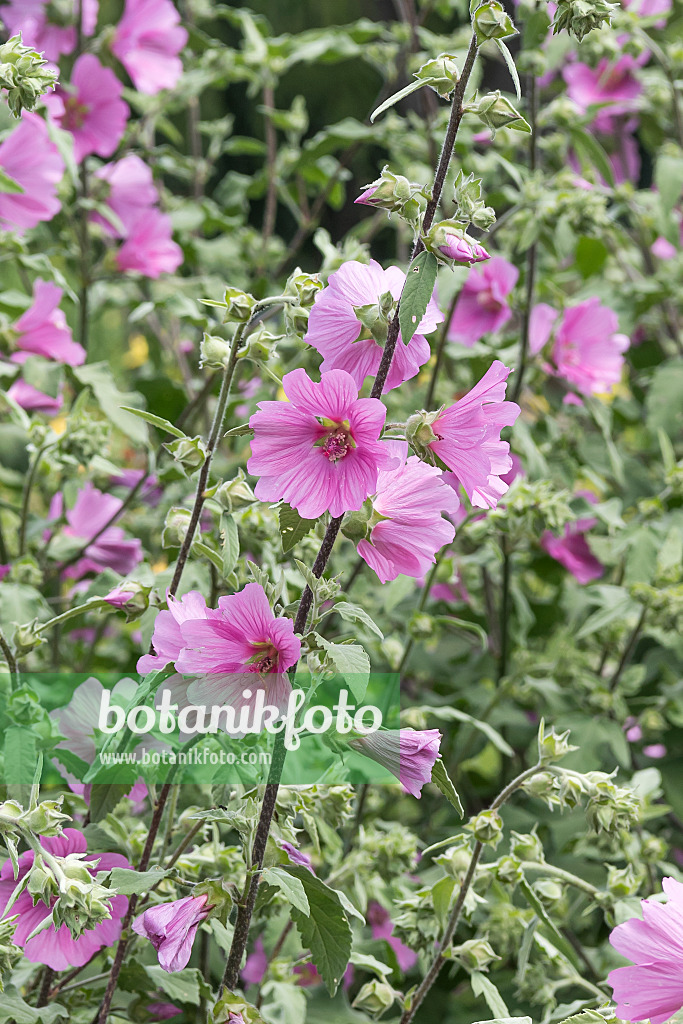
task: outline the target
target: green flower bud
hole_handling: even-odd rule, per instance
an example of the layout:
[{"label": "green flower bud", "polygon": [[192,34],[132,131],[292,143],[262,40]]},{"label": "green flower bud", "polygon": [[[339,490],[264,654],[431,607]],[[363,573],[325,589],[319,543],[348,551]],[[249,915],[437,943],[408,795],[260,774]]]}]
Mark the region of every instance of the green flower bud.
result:
[{"label": "green flower bud", "polygon": [[23,46],[21,35],[16,35],[0,46],[0,88],[7,90],[7,102],[10,110],[15,117],[20,117],[22,109],[33,110],[41,96],[54,87],[57,81],[57,71],[50,69],[40,53],[30,47]]},{"label": "green flower bud", "polygon": [[427,81],[430,87],[436,91],[443,98],[448,98],[453,91],[460,77],[460,74],[454,54],[442,53],[436,58],[422,65],[418,71],[414,73],[414,77],[420,80]]},{"label": "green flower bud", "polygon": [[193,438],[178,438],[171,442],[163,445],[171,453],[175,461],[186,470],[191,472],[200,468],[206,460],[207,452],[205,444],[200,435]]},{"label": "green flower bud", "polygon": [[460,837],[460,841],[452,846],[448,847],[444,852],[434,859],[435,863],[439,864],[449,876],[458,879],[462,878],[470,865],[472,853],[468,839],[465,837]]},{"label": "green flower bud", "polygon": [[433,636],[435,632],[435,624],[432,616],[423,612],[414,612],[408,624],[408,632],[411,637],[416,640],[426,640]]},{"label": "green flower bud", "polygon": [[302,271],[298,266],[293,272],[288,279],[284,290],[284,294],[289,295],[296,295],[301,306],[306,307],[312,306],[316,296],[323,286],[322,282],[318,274],[310,274]]},{"label": "green flower bud", "polygon": [[179,507],[171,507],[167,514],[161,538],[162,547],[180,547],[184,540],[190,523],[191,515],[190,510]]},{"label": "green flower bud", "polygon": [[45,866],[41,856],[36,854],[33,866],[29,872],[27,884],[27,889],[33,900],[34,906],[38,901],[42,901],[45,905],[49,907],[53,897],[57,895],[58,891],[58,886],[54,876]]},{"label": "green flower bud", "polygon": [[386,982],[375,979],[363,985],[352,1004],[352,1008],[363,1010],[369,1013],[372,1017],[377,1018],[393,1005],[396,997],[396,991]]},{"label": "green flower bud", "polygon": [[257,300],[250,294],[233,287],[228,287],[225,292],[224,299],[226,309],[223,322],[246,323],[250,318]]},{"label": "green flower bud", "polygon": [[570,732],[569,730],[559,735],[555,733],[554,726],[549,733],[545,733],[545,722],[541,720],[538,736],[538,743],[539,759],[542,764],[549,764],[559,760],[567,754],[579,748],[568,743],[568,739]]},{"label": "green flower bud", "polygon": [[388,317],[381,309],[379,303],[373,303],[354,307],[354,314],[359,321],[379,344],[383,344],[386,340],[388,332]]},{"label": "green flower bud", "polygon": [[245,346],[239,350],[238,354],[240,358],[250,359],[257,362],[265,362],[270,358],[274,351],[275,343],[281,339],[283,335],[276,335],[270,332],[261,324],[249,337]]},{"label": "green flower bud", "polygon": [[438,412],[429,413],[423,410],[410,416],[406,424],[406,438],[411,446],[421,453],[425,452],[429,444],[439,439],[438,436],[432,429],[432,425],[439,414]]},{"label": "green flower bud", "polygon": [[569,808],[573,808],[579,806],[582,800],[584,793],[584,788],[580,779],[574,776],[563,775],[560,780],[558,792],[559,799],[562,805]]},{"label": "green flower bud", "polygon": [[232,480],[223,482],[212,497],[225,509],[231,512],[236,509],[252,504],[256,500],[253,491],[247,482],[245,473],[240,466],[237,474]]},{"label": "green flower bud", "polygon": [[26,555],[12,562],[10,577],[11,581],[34,587],[38,587],[42,584],[43,574],[35,559],[31,555]]},{"label": "green flower bud", "polygon": [[302,336],[306,333],[308,326],[309,310],[301,305],[286,304],[284,308],[284,320],[286,329],[288,333]]},{"label": "green flower bud", "polygon": [[523,872],[520,861],[516,857],[507,855],[501,858],[498,862],[495,869],[495,875],[498,880],[504,884],[515,886],[523,877]]},{"label": "green flower bud", "polygon": [[366,186],[361,194],[354,202],[358,204],[382,208],[390,213],[395,212],[411,223],[420,217],[421,206],[424,202],[422,186],[411,182],[403,176],[397,175],[390,171],[388,165],[383,168],[381,177]]},{"label": "green flower bud", "polygon": [[528,779],[522,784],[522,789],[531,795],[543,800],[551,807],[558,805],[559,801],[558,793],[559,785],[553,775],[547,772],[539,772]]},{"label": "green flower bud", "polygon": [[479,44],[491,39],[501,39],[518,33],[509,15],[505,11],[501,3],[496,0],[489,0],[489,2],[482,5],[474,12],[473,27]]},{"label": "green flower bud", "polygon": [[482,198],[482,179],[476,178],[471,174],[465,176],[461,169],[456,179],[454,189],[454,200],[456,207],[455,220],[465,225],[472,223],[481,230],[487,230],[495,221],[495,211],[491,208],[486,206]]},{"label": "green flower bud", "polygon": [[224,339],[205,333],[200,346],[200,368],[217,369],[223,369],[228,363],[230,356],[230,343]]},{"label": "green flower bud", "polygon": [[540,879],[533,883],[532,887],[535,894],[543,905],[547,908],[551,908],[557,904],[563,897],[563,888],[561,884],[551,879]]},{"label": "green flower bud", "polygon": [[466,826],[467,829],[473,833],[476,839],[480,842],[488,845],[497,846],[502,837],[503,823],[497,810],[488,809],[481,812],[470,820]]},{"label": "green flower bud", "polygon": [[636,873],[632,864],[628,864],[625,868],[618,868],[613,865],[607,865],[607,887],[614,898],[619,899],[637,894],[643,877],[640,873]]},{"label": "green flower bud", "polygon": [[7,919],[0,921],[0,993],[3,993],[2,975],[10,971],[23,954],[23,951],[12,941],[19,915],[14,915]]},{"label": "green flower bud", "polygon": [[518,833],[513,830],[510,833],[510,851],[512,856],[521,860],[542,863],[545,859],[543,847],[538,837],[535,833],[523,834]]},{"label": "green flower bud", "polygon": [[22,819],[22,824],[34,834],[49,837],[53,837],[61,834],[63,823],[72,820],[69,815],[62,813],[63,795],[57,799],[43,801],[35,807],[25,812]]},{"label": "green flower bud", "polygon": [[619,4],[606,2],[608,0],[558,0],[555,16],[553,22],[553,35],[565,30],[580,42],[586,35],[595,29],[610,25],[612,17],[619,8]]},{"label": "green flower bud", "polygon": [[491,962],[502,959],[495,952],[487,940],[483,938],[474,938],[451,948],[449,952],[449,958],[453,957],[470,970],[486,970]]},{"label": "green flower bud", "polygon": [[483,96],[476,105],[472,104],[468,107],[493,133],[500,128],[507,127],[527,133],[531,133],[531,128],[529,124],[508,99],[501,94],[500,89]]},{"label": "green flower bud", "polygon": [[369,536],[371,528],[370,520],[372,515],[372,503],[369,498],[363,504],[360,510],[346,513],[342,522],[341,531],[345,537],[355,543],[367,538]]},{"label": "green flower bud", "polygon": [[15,650],[16,656],[20,659],[40,645],[46,642],[45,638],[38,631],[38,622],[36,618],[30,623],[18,626],[15,630],[13,637],[13,643]]}]

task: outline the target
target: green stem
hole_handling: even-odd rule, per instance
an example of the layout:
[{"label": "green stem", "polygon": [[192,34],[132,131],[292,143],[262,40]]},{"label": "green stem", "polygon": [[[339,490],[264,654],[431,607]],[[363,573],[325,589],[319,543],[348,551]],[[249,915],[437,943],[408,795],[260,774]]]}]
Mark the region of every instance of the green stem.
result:
[{"label": "green stem", "polygon": [[0,627],[0,648],[7,664],[13,690],[18,681],[18,667],[16,659],[2,630]]},{"label": "green stem", "polygon": [[648,610],[647,604],[642,610],[637,623],[632,632],[620,659],[619,663],[609,683],[609,691],[615,691],[624,670],[627,666],[631,658],[636,644],[644,625]]},{"label": "green stem", "polygon": [[594,898],[601,893],[599,889],[585,880],[565,870],[551,864],[536,862],[523,861],[521,865],[524,872],[533,871],[546,876],[556,878],[583,891],[590,896]]},{"label": "green stem", "polygon": [[25,554],[26,544],[26,538],[30,501],[31,493],[40,459],[44,451],[48,445],[42,445],[36,450],[30,464],[28,472],[26,476],[23,489],[18,546],[18,557],[20,558]]}]

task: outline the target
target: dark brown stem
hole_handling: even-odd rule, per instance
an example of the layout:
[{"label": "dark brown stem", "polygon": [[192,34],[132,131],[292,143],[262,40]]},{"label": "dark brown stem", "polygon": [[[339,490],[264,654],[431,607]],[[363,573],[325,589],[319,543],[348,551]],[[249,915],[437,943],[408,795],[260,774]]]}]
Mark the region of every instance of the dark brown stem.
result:
[{"label": "dark brown stem", "polygon": [[643,627],[648,610],[648,606],[644,606],[639,617],[638,621],[631,634],[615,671],[610,681],[609,686],[610,691],[613,691],[617,686],[623,672],[629,662],[640,634]]},{"label": "dark brown stem", "polygon": [[46,1006],[49,1000],[50,990],[55,973],[53,969],[47,966],[45,966],[42,977],[40,990],[36,1004],[37,1009],[38,1008]]},{"label": "dark brown stem", "polygon": [[[537,252],[537,244],[535,240],[528,249],[527,258],[525,303],[523,313],[520,360],[511,397],[514,402],[518,401],[521,392],[528,359],[530,335],[530,320],[534,299]],[[532,174],[536,171],[538,160],[537,127],[538,99],[537,81],[534,75],[530,74],[527,79],[529,92],[529,121],[531,129],[529,156],[529,166]]]},{"label": "dark brown stem", "polygon": [[16,659],[2,630],[0,628],[0,648],[7,664],[13,687],[18,678],[18,667]]},{"label": "dark brown stem", "polygon": [[263,255],[265,259],[267,244],[274,230],[277,207],[277,176],[276,171],[277,149],[277,139],[272,117],[274,109],[274,90],[272,84],[266,84],[263,89],[266,147],[267,173],[267,188],[262,236],[263,242]]}]

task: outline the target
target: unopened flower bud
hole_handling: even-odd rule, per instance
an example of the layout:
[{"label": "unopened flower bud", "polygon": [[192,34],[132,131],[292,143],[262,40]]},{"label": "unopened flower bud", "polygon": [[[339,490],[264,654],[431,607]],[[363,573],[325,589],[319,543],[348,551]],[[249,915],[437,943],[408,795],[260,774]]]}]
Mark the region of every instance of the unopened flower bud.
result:
[{"label": "unopened flower bud", "polygon": [[549,764],[559,760],[567,754],[579,748],[572,745],[567,741],[570,734],[569,730],[561,734],[557,735],[553,727],[547,734],[545,730],[545,724],[542,719],[539,729],[538,740],[539,759],[542,764]]},{"label": "unopened flower bud", "polygon": [[490,0],[475,11],[473,25],[479,44],[491,39],[501,39],[516,34],[517,31],[512,21],[498,0]]},{"label": "unopened flower bud", "polygon": [[463,836],[462,843],[451,846],[443,853],[434,859],[446,872],[450,876],[457,879],[461,877],[467,870],[471,862],[472,853],[469,845]]},{"label": "unopened flower bud", "polygon": [[309,310],[301,305],[286,304],[284,308],[284,316],[285,328],[289,334],[300,335],[304,335],[308,329]]},{"label": "unopened flower bud", "polygon": [[193,438],[184,437],[176,439],[172,442],[164,444],[164,448],[170,452],[176,462],[186,470],[191,472],[200,468],[206,460],[207,452],[205,444],[200,435]]},{"label": "unopened flower bud", "polygon": [[539,772],[523,782],[522,787],[526,792],[543,800],[550,806],[558,803],[557,788],[554,776],[547,772]]},{"label": "unopened flower bud", "polygon": [[455,958],[470,970],[486,970],[491,962],[502,959],[495,952],[488,941],[482,938],[474,938],[452,947],[448,956]]},{"label": "unopened flower bud", "polygon": [[367,538],[371,529],[370,524],[370,519],[372,515],[372,502],[368,499],[363,505],[360,510],[346,513],[343,520],[341,530],[342,534],[350,540],[355,543]]},{"label": "unopened flower bud", "polygon": [[420,198],[422,191],[421,186],[410,182],[405,176],[393,174],[386,165],[380,177],[365,187],[364,191],[354,202],[358,204],[366,205],[384,209],[388,212],[395,212],[409,221],[417,220],[420,213]]},{"label": "unopened flower bud", "polygon": [[438,415],[438,411],[429,413],[423,410],[410,416],[406,424],[406,438],[410,444],[418,450],[424,449],[431,443],[439,439],[437,434],[432,430],[432,424]]},{"label": "unopened flower bud", "polygon": [[459,80],[460,74],[454,54],[442,53],[436,58],[422,65],[418,71],[414,73],[414,77],[420,80],[426,80],[431,88],[435,90],[443,99],[450,96]]},{"label": "unopened flower bud", "polygon": [[408,624],[408,632],[411,637],[416,640],[426,640],[433,636],[435,631],[435,624],[431,615],[423,612],[415,612],[411,617]]},{"label": "unopened flower bud", "polygon": [[518,833],[513,830],[510,834],[510,849],[512,856],[524,861],[538,862],[542,862],[545,860],[543,847],[538,837],[535,833],[522,834]]},{"label": "unopened flower bud", "polygon": [[625,868],[618,868],[613,865],[607,865],[607,887],[614,898],[619,899],[634,895],[638,892],[642,879],[641,875],[636,873],[632,864],[628,864]]},{"label": "unopened flower bud", "polygon": [[464,231],[462,224],[452,220],[438,222],[430,230],[424,241],[428,250],[434,253],[440,261],[452,265],[469,265],[490,259],[490,254]]},{"label": "unopened flower bud", "polygon": [[113,607],[124,611],[127,621],[132,621],[142,615],[149,606],[149,597],[151,590],[151,586],[145,586],[136,581],[127,580],[119,584],[102,599]]},{"label": "unopened flower bud", "polygon": [[25,812],[22,818],[22,824],[34,834],[49,837],[61,835],[63,824],[72,818],[61,811],[63,796],[55,800],[45,800],[33,808]]},{"label": "unopened flower bud", "polygon": [[563,897],[563,888],[561,884],[551,879],[540,879],[533,883],[532,887],[535,894],[543,905],[547,908],[551,908],[557,904]]},{"label": "unopened flower bud", "polygon": [[54,876],[46,867],[41,856],[37,855],[29,873],[26,887],[33,900],[34,905],[41,900],[48,908],[53,898],[58,894],[58,886]]},{"label": "unopened flower bud", "polygon": [[382,344],[386,341],[388,332],[388,316],[380,307],[379,303],[372,303],[353,307],[354,313],[356,317],[378,343]]},{"label": "unopened flower bud", "polygon": [[284,290],[284,294],[289,295],[297,295],[300,305],[304,307],[312,306],[316,296],[323,286],[318,274],[310,274],[302,271],[298,266],[293,272],[288,279]]},{"label": "unopened flower bud", "polygon": [[579,807],[585,792],[581,779],[575,776],[563,775],[560,780],[558,791],[558,796],[562,805],[569,808]]},{"label": "unopened flower bud", "polygon": [[366,1011],[372,1016],[377,1018],[393,1005],[396,995],[394,989],[386,982],[375,979],[363,985],[352,1004],[353,1008]]},{"label": "unopened flower bud", "polygon": [[162,547],[180,547],[183,542],[190,524],[191,514],[190,510],[179,507],[171,507],[167,514],[161,538]]},{"label": "unopened flower bud", "polygon": [[230,287],[226,289],[224,299],[226,307],[226,311],[224,315],[224,322],[229,322],[244,323],[248,321],[251,315],[256,302],[253,296],[238,289]]},{"label": "unopened flower bud", "polygon": [[500,128],[507,127],[527,133],[532,132],[529,124],[508,99],[502,95],[500,90],[489,93],[480,99],[478,103],[470,108],[493,133]]},{"label": "unopened flower bud", "polygon": [[215,369],[223,369],[228,363],[230,356],[230,343],[222,338],[205,333],[200,346],[200,368]]},{"label": "unopened flower bud", "polygon": [[619,5],[615,3],[610,3],[605,0],[558,0],[557,6],[553,23],[553,33],[556,34],[564,29],[580,42],[586,35],[595,29],[610,25],[613,14],[619,9]]},{"label": "unopened flower bud", "polygon": [[267,362],[274,351],[276,342],[282,338],[282,335],[276,335],[267,330],[263,325],[260,325],[257,330],[250,335],[245,346],[239,350],[239,357],[245,359],[250,359],[257,362]]},{"label": "unopened flower bud", "polygon": [[240,466],[237,474],[232,480],[223,482],[212,497],[228,512],[251,504],[256,500],[252,489],[247,482],[245,473]]},{"label": "unopened flower bud", "polygon": [[499,814],[496,810],[487,809],[470,819],[466,827],[470,831],[474,834],[475,838],[480,842],[489,845],[496,846],[502,837],[503,824]]},{"label": "unopened flower bud", "polygon": [[523,877],[523,872],[520,861],[514,856],[507,855],[502,857],[497,864],[495,870],[495,875],[498,880],[504,884],[515,886]]},{"label": "unopened flower bud", "polygon": [[20,659],[40,645],[46,642],[45,639],[38,630],[38,622],[37,619],[30,623],[16,627],[13,637],[13,643],[17,657]]}]

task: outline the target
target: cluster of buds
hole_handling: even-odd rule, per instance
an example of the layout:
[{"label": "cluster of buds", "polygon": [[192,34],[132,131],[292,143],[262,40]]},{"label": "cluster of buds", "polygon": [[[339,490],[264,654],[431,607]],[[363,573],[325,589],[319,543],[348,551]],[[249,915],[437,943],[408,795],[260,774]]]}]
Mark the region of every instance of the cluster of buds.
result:
[{"label": "cluster of buds", "polygon": [[435,255],[440,262],[451,266],[462,265],[469,266],[489,259],[490,255],[483,246],[465,232],[462,223],[457,220],[452,219],[437,222],[423,239],[426,248]]},{"label": "cluster of buds", "polygon": [[[20,117],[23,109],[33,110],[41,96],[54,87],[57,80],[57,70],[49,67],[47,61],[33,48],[22,45],[21,35],[16,35],[0,46],[0,88],[6,90],[9,109],[16,118]],[[2,191],[9,191],[6,187]]]},{"label": "cluster of buds", "polygon": [[52,914],[43,921],[38,930],[53,924],[56,930],[65,924],[74,940],[78,939],[84,932],[111,917],[110,899],[113,893],[94,879],[92,871],[97,862],[83,863],[83,853],[71,853],[64,857],[57,857],[39,847],[36,851],[33,865],[27,876],[27,891],[32,897],[35,905],[39,900],[52,909]]},{"label": "cluster of buds", "polygon": [[257,300],[250,294],[233,287],[229,287],[225,290],[223,303],[210,300],[203,300],[208,304],[219,307],[224,309],[223,322],[241,324],[249,321]]},{"label": "cluster of buds", "polygon": [[580,42],[588,33],[605,25],[609,26],[613,15],[619,8],[618,3],[610,3],[605,0],[558,0],[557,6],[553,23],[553,33],[556,34],[564,29]]},{"label": "cluster of buds", "polygon": [[447,875],[461,881],[470,865],[472,856],[472,851],[469,838],[464,836],[459,836],[455,844],[447,848],[444,852],[433,860],[443,868]]},{"label": "cluster of buds", "polygon": [[394,174],[385,165],[380,177],[368,185],[354,203],[385,209],[390,213],[396,213],[409,222],[414,224],[419,220],[424,202],[424,190],[421,186],[411,182],[403,176]]},{"label": "cluster of buds", "polygon": [[456,206],[456,211],[453,219],[467,226],[471,223],[478,229],[485,230],[491,227],[495,220],[495,211],[486,205],[482,195],[482,179],[474,177],[472,173],[466,176],[460,169],[454,185],[454,202]]},{"label": "cluster of buds", "polygon": [[583,774],[573,771],[557,769],[553,772],[539,772],[523,783],[523,787],[526,792],[543,800],[549,807],[576,808],[586,799],[586,817],[591,827],[598,833],[614,834],[629,829],[640,820],[640,802],[633,791],[616,785],[613,781],[614,772],[610,774],[596,771]]},{"label": "cluster of buds", "polygon": [[475,102],[468,105],[467,109],[476,115],[491,132],[493,138],[498,129],[505,127],[531,134],[531,127],[525,119],[508,99],[501,94],[499,89],[486,94]]},{"label": "cluster of buds", "polygon": [[190,525],[191,515],[190,510],[177,506],[173,506],[168,511],[162,531],[161,542],[163,548],[181,547]]},{"label": "cluster of buds", "polygon": [[23,954],[21,949],[13,941],[13,936],[18,919],[18,914],[0,921],[0,993],[4,992],[2,978],[4,974],[10,971]]},{"label": "cluster of buds", "polygon": [[7,800],[0,804],[0,836],[4,837],[19,832],[28,832],[49,837],[60,835],[64,822],[71,820],[70,816],[61,811],[63,795],[56,800],[46,800],[26,810],[15,800]]},{"label": "cluster of buds", "polygon": [[323,284],[318,274],[305,273],[298,266],[287,280],[283,295],[295,300],[284,304],[284,317],[286,329],[290,333],[302,335],[306,333],[310,310],[314,303],[316,296],[322,288]]}]

